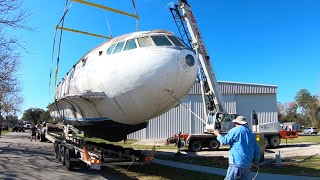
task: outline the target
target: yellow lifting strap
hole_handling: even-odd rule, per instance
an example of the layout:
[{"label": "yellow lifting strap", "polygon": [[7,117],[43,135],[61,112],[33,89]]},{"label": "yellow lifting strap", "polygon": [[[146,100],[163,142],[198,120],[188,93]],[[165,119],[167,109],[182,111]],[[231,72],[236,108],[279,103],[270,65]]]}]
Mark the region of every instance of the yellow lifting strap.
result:
[{"label": "yellow lifting strap", "polygon": [[132,17],[136,19],[139,19],[139,16],[137,15],[132,14],[119,10],[105,6],[98,4],[90,2],[83,0],[71,0],[74,2],[80,3],[91,6],[106,10],[110,11],[124,15]]},{"label": "yellow lifting strap", "polygon": [[57,26],[56,25],[56,29],[57,29],[73,32],[83,34],[92,36],[97,37],[108,39],[111,39],[111,37],[101,35],[88,32],[78,30],[74,29],[68,28]]}]

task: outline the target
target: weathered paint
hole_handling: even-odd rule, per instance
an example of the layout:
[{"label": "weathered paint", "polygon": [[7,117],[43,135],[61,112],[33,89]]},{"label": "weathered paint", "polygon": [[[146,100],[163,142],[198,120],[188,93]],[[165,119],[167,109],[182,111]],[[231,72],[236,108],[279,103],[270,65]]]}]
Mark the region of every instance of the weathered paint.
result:
[{"label": "weathered paint", "polygon": [[[102,120],[111,120],[118,123],[134,125],[147,121],[169,110],[178,103],[175,99],[180,99],[186,95],[195,82],[198,66],[198,61],[193,51],[188,48],[184,48],[179,46],[158,46],[154,45],[140,48],[136,38],[143,37],[148,37],[152,35],[159,36],[172,36],[172,33],[161,31],[150,32],[136,32],[113,39],[99,46],[88,53],[79,60],[58,85],[55,97],[57,103],[50,106],[51,114],[54,117],[61,117],[68,120],[85,121]],[[113,54],[106,54],[106,50],[113,44],[119,42],[128,40],[134,38],[137,48]],[[189,54],[194,58],[195,63],[191,65],[186,63],[186,58]]]}]

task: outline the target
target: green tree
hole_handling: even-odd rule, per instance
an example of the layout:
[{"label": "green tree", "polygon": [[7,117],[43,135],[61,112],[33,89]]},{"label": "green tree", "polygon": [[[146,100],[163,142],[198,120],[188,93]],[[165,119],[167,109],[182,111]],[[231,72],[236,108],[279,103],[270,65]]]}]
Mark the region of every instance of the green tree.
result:
[{"label": "green tree", "polygon": [[300,107],[302,111],[302,115],[305,121],[306,121],[306,125],[310,125],[310,124],[315,127],[317,127],[319,123],[320,104],[319,99],[317,96],[313,96],[307,89],[301,89],[297,94],[295,97],[295,100],[298,106],[299,107]]},{"label": "green tree", "polygon": [[15,114],[15,112],[20,110],[20,106],[22,102],[20,82],[18,73],[19,69],[20,59],[20,50],[25,50],[24,46],[20,40],[15,35],[11,34],[20,29],[33,30],[25,25],[25,19],[29,16],[27,12],[22,8],[23,0],[0,0],[0,121],[3,116],[7,116],[11,114]]},{"label": "green tree", "polygon": [[49,122],[47,121],[51,120],[51,118],[49,110],[45,111],[41,114],[40,120],[43,122]]},{"label": "green tree", "polygon": [[26,110],[23,114],[22,120],[23,119],[25,121],[30,121],[34,124],[38,124],[42,122],[41,120],[41,116],[45,111],[43,109],[37,108],[30,108]]}]

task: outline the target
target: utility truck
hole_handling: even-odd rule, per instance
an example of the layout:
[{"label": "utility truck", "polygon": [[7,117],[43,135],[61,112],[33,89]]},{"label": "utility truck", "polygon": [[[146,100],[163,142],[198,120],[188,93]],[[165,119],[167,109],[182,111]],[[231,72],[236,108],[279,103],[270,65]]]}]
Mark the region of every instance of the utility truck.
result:
[{"label": "utility truck", "polygon": [[[237,117],[237,114],[228,114],[224,108],[224,103],[217,81],[215,73],[212,67],[209,55],[200,32],[200,28],[198,26],[193,13],[187,0],[179,0],[179,5],[174,4],[173,6],[169,8],[177,26],[182,39],[193,48],[200,62],[198,79],[200,81],[205,119],[198,118],[203,121],[205,126],[204,133],[200,134],[188,134],[180,133],[167,139],[167,143],[175,143],[180,142],[179,146],[186,146],[191,151],[200,151],[204,146],[211,150],[219,149],[220,144],[213,132],[214,129],[222,130],[221,134],[227,133],[227,131],[233,127],[233,123],[230,122]],[[264,139],[267,145],[274,147],[278,147],[280,143],[280,138],[296,138],[298,134],[296,131],[286,131],[282,129],[279,122],[275,122],[258,125],[257,116],[254,111],[253,115],[254,123],[254,130],[258,133],[264,133]]]}]

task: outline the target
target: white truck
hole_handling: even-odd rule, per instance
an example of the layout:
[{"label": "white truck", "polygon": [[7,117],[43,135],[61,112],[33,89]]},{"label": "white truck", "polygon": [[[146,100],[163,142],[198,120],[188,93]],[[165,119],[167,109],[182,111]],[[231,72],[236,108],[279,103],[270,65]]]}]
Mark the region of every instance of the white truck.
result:
[{"label": "white truck", "polygon": [[[198,26],[190,6],[187,2],[187,0],[179,0],[179,4],[169,8],[172,14],[181,36],[185,40],[187,44],[191,45],[200,60],[199,74],[199,78],[201,86],[203,103],[204,107],[205,120],[201,120],[205,123],[205,132],[202,134],[186,134],[180,133],[168,139],[166,143],[175,143],[179,141],[191,151],[200,151],[203,147],[207,147],[211,150],[218,149],[220,144],[216,138],[212,133],[214,129],[223,130],[226,132],[231,128],[232,128],[231,121],[237,117],[237,114],[229,114],[225,112],[223,99],[219,89],[216,77],[212,67],[209,55],[200,32],[200,28]],[[286,131],[282,129],[279,122],[276,122],[258,125],[255,121],[253,129],[255,129],[257,134],[262,133],[264,134],[264,141],[271,147],[278,147],[280,143],[280,138],[296,138],[299,134],[295,131]],[[257,118],[255,114],[255,118],[257,122]]]}]

